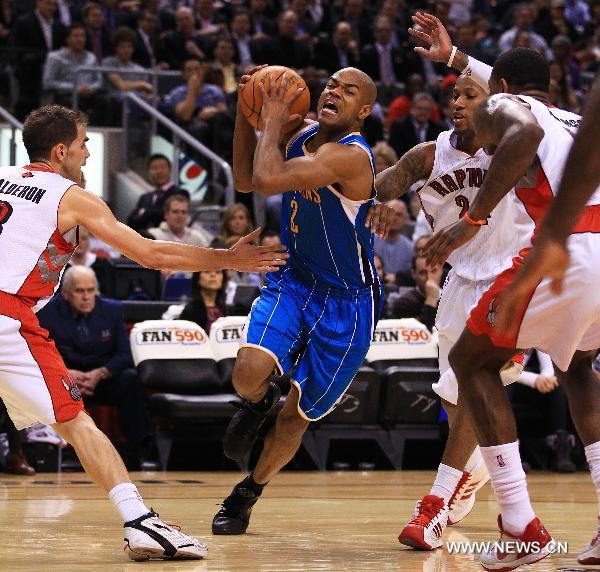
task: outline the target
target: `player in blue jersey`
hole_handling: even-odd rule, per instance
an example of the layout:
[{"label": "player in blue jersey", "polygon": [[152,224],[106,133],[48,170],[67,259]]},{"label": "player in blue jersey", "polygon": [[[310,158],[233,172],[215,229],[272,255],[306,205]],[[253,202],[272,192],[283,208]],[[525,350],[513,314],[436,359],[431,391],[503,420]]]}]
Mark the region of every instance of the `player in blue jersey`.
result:
[{"label": "player in blue jersey", "polygon": [[[370,113],[376,97],[376,84],[365,74],[356,68],[345,68],[331,75],[320,97],[317,108],[318,123],[290,116],[289,106],[298,93],[285,97],[288,81],[284,76],[280,88],[262,89],[264,130],[257,142],[254,131],[238,109],[234,141],[234,170],[237,189],[246,192],[257,191],[264,195],[282,194],[281,237],[290,254],[285,271],[268,274],[261,296],[254,304],[244,330],[244,336],[233,373],[233,384],[244,401],[228,426],[224,439],[225,454],[231,458],[241,460],[250,451],[266,415],[278,403],[280,392],[277,385],[269,381],[271,374],[292,371],[292,388],[274,426],[266,437],[263,451],[252,474],[236,485],[213,520],[213,534],[243,534],[248,526],[251,510],[265,486],[293,457],[310,422],[320,419],[332,410],[343,395],[366,356],[382,304],[382,288],[374,265],[373,236],[366,224],[367,212],[374,203],[374,160],[371,150],[359,133],[362,122]],[[300,122],[299,128],[286,136],[281,128],[292,119]]]}]

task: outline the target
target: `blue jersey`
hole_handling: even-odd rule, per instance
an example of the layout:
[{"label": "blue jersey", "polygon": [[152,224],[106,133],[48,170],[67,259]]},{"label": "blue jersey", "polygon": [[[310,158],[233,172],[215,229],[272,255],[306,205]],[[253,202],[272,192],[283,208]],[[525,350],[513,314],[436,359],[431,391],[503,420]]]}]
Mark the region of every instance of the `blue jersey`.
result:
[{"label": "blue jersey", "polygon": [[[374,204],[373,198],[360,201],[350,200],[332,186],[305,190],[291,190],[283,194],[281,214],[281,241],[287,246],[290,257],[286,266],[294,269],[297,275],[307,284],[316,284],[337,289],[352,290],[373,287],[379,288],[379,280],[374,264],[373,234],[364,224],[369,207]],[[319,124],[314,123],[297,133],[287,145],[286,160],[310,154],[306,149],[306,144],[318,132]],[[352,133],[339,140],[340,144],[357,145],[368,154],[372,171],[375,176],[374,158],[370,148],[359,133]]]}]

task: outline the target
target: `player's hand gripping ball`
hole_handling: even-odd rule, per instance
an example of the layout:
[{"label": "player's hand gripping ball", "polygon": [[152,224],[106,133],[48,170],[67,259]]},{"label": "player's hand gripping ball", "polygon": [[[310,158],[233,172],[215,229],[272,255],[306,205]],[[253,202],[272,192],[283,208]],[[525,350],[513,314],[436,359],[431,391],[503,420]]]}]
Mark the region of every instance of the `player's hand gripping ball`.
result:
[{"label": "player's hand gripping ball", "polygon": [[[289,116],[298,115],[304,118],[309,111],[310,103],[309,91],[302,77],[295,71],[284,66],[268,66],[256,71],[242,87],[239,94],[239,109],[251,125],[258,130],[264,130],[264,124],[261,118],[261,113],[263,101],[259,83],[263,82],[264,89],[268,92],[273,87],[279,88],[285,73],[288,83],[288,88],[285,95],[290,96],[300,88],[305,88],[296,99],[290,104]],[[299,126],[299,120],[295,119],[285,124],[283,128],[284,134]]]}]

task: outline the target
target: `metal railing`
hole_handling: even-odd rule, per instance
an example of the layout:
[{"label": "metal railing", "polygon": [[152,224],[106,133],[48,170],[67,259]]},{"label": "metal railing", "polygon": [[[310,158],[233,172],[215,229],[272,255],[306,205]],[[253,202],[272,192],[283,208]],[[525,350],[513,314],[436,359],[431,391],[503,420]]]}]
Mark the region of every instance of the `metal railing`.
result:
[{"label": "metal railing", "polygon": [[11,129],[10,152],[10,165],[16,165],[16,130],[22,130],[23,124],[4,108],[0,106],[0,116],[9,123]]},{"label": "metal railing", "polygon": [[219,171],[223,172],[226,182],[224,190],[226,204],[232,204],[235,200],[234,182],[232,168],[226,161],[152,106],[133,92],[124,92],[122,120],[123,134],[123,166],[127,168],[129,155],[130,107],[132,103],[150,115],[154,120],[162,125],[172,133],[173,154],[172,159],[172,171],[173,181],[178,185],[179,167],[179,144],[184,142],[212,162],[212,178],[214,186],[219,188],[218,177]]},{"label": "metal railing", "polygon": [[[153,94],[158,95],[158,82],[160,77],[173,77],[182,78],[181,71],[148,69],[144,68],[139,70],[131,70],[114,67],[104,66],[82,66],[78,68],[78,72],[83,72],[101,73],[102,75],[115,74],[129,76],[144,76],[149,77],[153,88]],[[72,96],[72,105],[73,109],[78,109],[79,101],[78,87],[81,82],[81,75],[78,73],[75,78]],[[152,135],[156,134],[156,122],[153,116],[151,125]],[[158,98],[155,98],[152,105],[156,108],[158,104]]]}]

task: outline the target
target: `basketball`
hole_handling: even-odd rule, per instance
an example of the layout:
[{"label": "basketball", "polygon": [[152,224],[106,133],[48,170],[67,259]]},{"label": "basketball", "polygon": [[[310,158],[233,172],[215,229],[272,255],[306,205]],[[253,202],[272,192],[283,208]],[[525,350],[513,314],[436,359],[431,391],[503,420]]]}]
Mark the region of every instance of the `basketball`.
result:
[{"label": "basketball", "polygon": [[[259,86],[262,80],[267,91],[274,83],[276,87],[280,86],[284,74],[286,74],[290,85],[285,95],[293,93],[300,87],[305,88],[298,98],[291,104],[290,115],[298,114],[305,117],[309,110],[310,102],[310,96],[304,80],[296,71],[284,66],[269,66],[256,72],[243,87],[240,94],[240,108],[248,121],[254,128],[262,130],[264,125],[261,119],[262,95]],[[297,121],[293,121],[283,126],[283,132],[289,132],[299,125]]]}]

